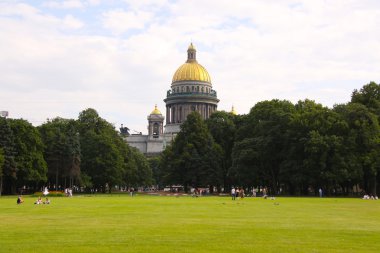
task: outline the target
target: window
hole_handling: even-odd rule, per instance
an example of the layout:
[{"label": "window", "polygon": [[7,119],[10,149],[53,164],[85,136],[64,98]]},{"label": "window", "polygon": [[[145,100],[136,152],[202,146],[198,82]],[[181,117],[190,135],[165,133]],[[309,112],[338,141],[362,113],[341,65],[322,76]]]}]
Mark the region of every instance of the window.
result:
[{"label": "window", "polygon": [[159,134],[159,124],[158,123],[154,123],[153,128],[153,134],[154,138],[158,138]]}]

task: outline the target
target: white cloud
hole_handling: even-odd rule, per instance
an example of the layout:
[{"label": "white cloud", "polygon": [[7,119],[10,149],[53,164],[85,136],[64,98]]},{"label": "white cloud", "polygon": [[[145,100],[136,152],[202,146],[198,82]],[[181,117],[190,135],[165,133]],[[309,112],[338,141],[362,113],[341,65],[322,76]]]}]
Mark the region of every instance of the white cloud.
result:
[{"label": "white cloud", "polygon": [[101,0],[86,0],[86,4],[91,6],[95,6],[100,4],[101,2]]},{"label": "white cloud", "polygon": [[63,20],[64,25],[68,27],[68,28],[77,29],[82,28],[84,25],[84,23],[78,19],[74,17],[71,15],[66,15]]},{"label": "white cloud", "polygon": [[122,2],[125,2],[128,6],[130,8],[133,10],[150,9],[155,9],[165,7],[169,5],[169,4],[168,0],[125,0]]},{"label": "white cloud", "polygon": [[103,27],[110,30],[115,34],[121,34],[131,29],[142,29],[151,18],[151,13],[139,11],[137,12],[126,11],[119,9],[115,10],[111,10],[103,13],[102,18],[103,16]]},{"label": "white cloud", "polygon": [[63,9],[84,8],[84,4],[79,0],[65,0],[63,1],[48,1],[44,3],[43,2],[43,6],[50,8]]}]

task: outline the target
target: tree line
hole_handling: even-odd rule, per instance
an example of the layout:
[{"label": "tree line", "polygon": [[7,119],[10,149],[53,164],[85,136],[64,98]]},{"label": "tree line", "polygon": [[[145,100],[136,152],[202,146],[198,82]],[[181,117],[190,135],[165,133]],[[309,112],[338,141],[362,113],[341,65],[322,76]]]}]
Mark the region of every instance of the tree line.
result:
[{"label": "tree line", "polygon": [[33,192],[38,190],[43,186],[47,186],[52,190],[59,190],[75,186],[85,190],[102,192],[111,191],[115,186],[134,187],[152,184],[152,172],[147,159],[138,150],[127,145],[113,125],[102,119],[94,109],[86,109],[80,113],[77,120],[58,118],[52,119],[37,127],[22,119],[12,119],[0,118],[0,194],[14,194],[23,191]]},{"label": "tree line", "polygon": [[273,100],[260,102],[253,106],[247,115],[235,115],[221,111],[215,113],[205,121],[194,111],[181,126],[181,131],[171,145],[166,148],[159,158],[151,163],[155,179],[163,185],[183,184],[185,191],[192,187],[209,187],[211,192],[215,189],[229,191],[231,186],[252,187],[267,187],[272,194],[307,195],[316,194],[320,187],[328,194],[338,194],[347,195],[359,192],[375,195],[379,192],[377,185],[380,180],[380,128],[379,124],[380,112],[380,85],[372,81],[358,90],[354,90],[349,103],[335,105],[329,108],[307,99],[294,104],[286,100]]},{"label": "tree line", "polygon": [[334,105],[332,109],[307,99],[294,104],[286,100],[273,100],[260,102],[253,106],[247,115],[235,115],[222,111],[214,112],[209,119],[204,120],[195,112],[189,115],[175,139],[159,156],[148,160],[142,153],[126,144],[112,124],[101,118],[94,109],[88,109],[81,112],[77,120],[57,118],[48,121],[40,126],[35,127],[25,120],[0,118],[0,193],[13,194],[24,190],[35,191],[44,186],[58,190],[68,187],[78,186],[86,190],[105,192],[110,191],[116,186],[135,187],[157,184],[162,188],[169,185],[182,185],[187,192],[191,187],[209,187],[211,191],[228,191],[233,186],[250,187],[266,187],[273,194],[305,195],[316,194],[319,188],[323,188],[326,193],[348,195],[362,191],[368,194],[377,195],[379,191],[377,186],[380,180],[380,128],[379,124],[380,110],[380,85],[372,81],[358,90],[353,90],[350,103]]}]

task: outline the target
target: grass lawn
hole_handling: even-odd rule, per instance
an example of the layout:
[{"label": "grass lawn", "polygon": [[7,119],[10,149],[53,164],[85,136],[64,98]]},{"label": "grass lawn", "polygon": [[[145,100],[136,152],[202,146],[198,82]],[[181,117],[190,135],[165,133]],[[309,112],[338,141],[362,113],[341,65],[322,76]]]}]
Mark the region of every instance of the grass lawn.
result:
[{"label": "grass lawn", "polygon": [[355,199],[325,198],[278,198],[274,200],[254,198],[233,201],[228,197],[183,197],[108,195],[76,196],[72,198],[59,197],[51,198],[52,203],[48,205],[33,205],[35,198],[25,197],[22,205],[16,205],[16,197],[0,197],[0,252],[24,253],[33,252],[47,252],[52,253],[73,252],[135,252],[197,252],[345,252],[380,252],[380,201]]}]

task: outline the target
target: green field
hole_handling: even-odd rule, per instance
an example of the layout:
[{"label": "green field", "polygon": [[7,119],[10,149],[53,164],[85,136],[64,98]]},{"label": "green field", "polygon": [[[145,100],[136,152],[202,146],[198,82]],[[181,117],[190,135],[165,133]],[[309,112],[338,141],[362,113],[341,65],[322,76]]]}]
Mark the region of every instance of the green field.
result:
[{"label": "green field", "polygon": [[258,198],[247,198],[233,202],[229,197],[204,197],[196,198],[188,197],[142,196],[130,197],[126,195],[97,195],[95,196],[76,196],[72,198],[58,197],[52,199],[51,205],[33,205],[35,198],[25,197],[25,203],[17,206],[15,197],[0,197],[0,252],[12,252],[16,253],[39,252],[59,253],[64,252],[114,252],[256,252],[380,252],[380,201],[355,199],[327,198],[279,198],[273,200]]}]

